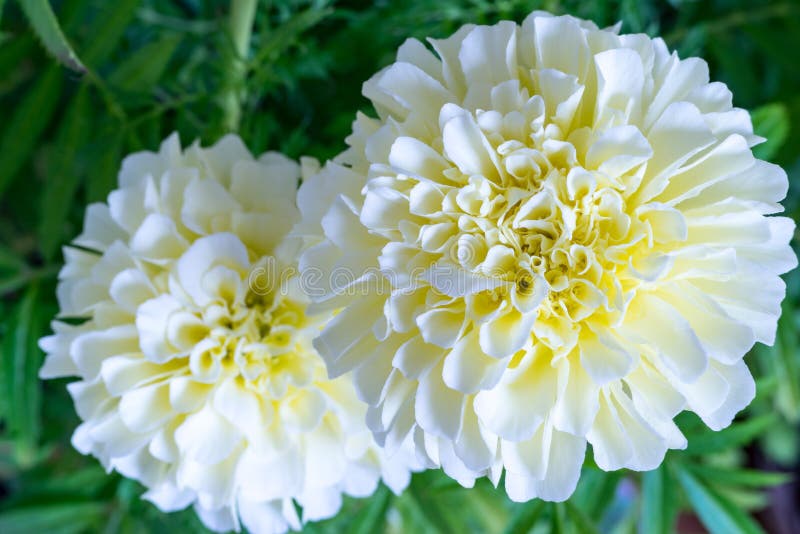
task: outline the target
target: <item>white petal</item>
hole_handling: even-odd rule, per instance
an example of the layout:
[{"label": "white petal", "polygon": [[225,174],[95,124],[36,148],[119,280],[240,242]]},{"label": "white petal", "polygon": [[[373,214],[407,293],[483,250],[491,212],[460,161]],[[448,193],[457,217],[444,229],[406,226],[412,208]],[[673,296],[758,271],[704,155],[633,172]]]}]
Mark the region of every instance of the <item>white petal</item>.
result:
[{"label": "white petal", "polygon": [[474,329],[459,339],[445,357],[443,369],[443,380],[451,388],[468,394],[491,388],[499,381],[508,362],[505,360],[493,358],[484,354],[480,347],[478,331]]},{"label": "white petal", "polygon": [[175,432],[175,441],[181,453],[187,457],[203,464],[213,465],[227,458],[232,452],[241,439],[239,432],[210,406],[206,406],[201,410],[187,417],[184,422]]},{"label": "white petal", "polygon": [[537,316],[536,311],[523,314],[514,309],[509,309],[508,312],[481,325],[480,332],[480,347],[486,354],[495,358],[504,358],[513,354],[520,350],[530,341],[532,328]]},{"label": "white petal", "polygon": [[443,362],[440,362],[426,375],[420,379],[415,405],[416,416],[418,424],[426,431],[434,435],[449,439],[454,439],[460,434],[462,415],[465,404],[465,398],[463,394],[447,387],[442,378]]}]

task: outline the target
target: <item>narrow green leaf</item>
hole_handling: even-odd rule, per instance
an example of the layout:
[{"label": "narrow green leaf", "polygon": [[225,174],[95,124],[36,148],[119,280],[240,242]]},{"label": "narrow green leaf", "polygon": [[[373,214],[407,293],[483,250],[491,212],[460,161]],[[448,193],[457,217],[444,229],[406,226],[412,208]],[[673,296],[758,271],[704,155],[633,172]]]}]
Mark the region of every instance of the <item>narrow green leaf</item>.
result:
[{"label": "narrow green leaf", "polygon": [[50,65],[37,80],[24,98],[5,122],[5,128],[0,145],[0,198],[23,165],[27,162],[55,111],[63,81],[63,77],[59,68],[55,65]]},{"label": "narrow green leaf", "polygon": [[103,137],[104,143],[100,153],[91,168],[87,169],[86,198],[86,204],[105,200],[110,191],[115,187],[123,149],[124,131],[118,124]]},{"label": "narrow green leaf", "polygon": [[453,530],[451,526],[434,500],[430,499],[430,494],[427,489],[422,487],[425,482],[419,477],[415,477],[409,486],[408,493],[426,521],[427,522],[426,529],[431,532],[447,533]]},{"label": "narrow green leaf", "polygon": [[104,504],[92,502],[75,502],[71,503],[56,503],[14,508],[0,512],[0,532],[7,534],[29,534],[35,532],[46,532],[50,534],[68,534],[89,531],[101,521],[104,513]]},{"label": "narrow green leaf", "polygon": [[182,36],[174,33],[167,33],[157,40],[147,44],[128,57],[108,78],[109,84],[130,92],[148,92],[158,83],[166,69],[167,65],[175,50],[181,41]]},{"label": "narrow green leaf", "polygon": [[605,472],[598,469],[588,470],[581,476],[581,484],[589,483],[583,503],[587,516],[596,521],[600,519],[608,508],[612,505],[614,501],[613,497],[619,484],[623,478],[623,474],[621,471],[609,472]]},{"label": "narrow green leaf", "polygon": [[18,271],[26,267],[26,262],[15,252],[3,244],[0,244],[0,268]]},{"label": "narrow green leaf", "polygon": [[791,477],[788,473],[764,471],[752,469],[723,467],[703,464],[693,464],[686,467],[697,475],[710,483],[715,485],[752,487],[761,488],[781,485],[791,481]]},{"label": "narrow green leaf", "polygon": [[586,513],[570,501],[564,503],[567,515],[576,531],[582,534],[598,534],[599,532],[597,527],[586,514]]},{"label": "narrow green leaf", "polygon": [[49,53],[62,64],[74,70],[82,73],[86,70],[68,42],[62,31],[50,5],[47,0],[19,0],[22,9],[35,33]]},{"label": "narrow green leaf", "polygon": [[639,526],[640,533],[666,534],[671,531],[671,525],[667,524],[665,510],[664,478],[665,472],[663,468],[659,468],[642,474],[642,487],[641,514]]},{"label": "narrow green leaf", "polygon": [[779,321],[777,334],[778,340],[772,350],[776,357],[774,362],[776,369],[776,376],[778,383],[778,391],[776,395],[776,405],[783,415],[791,422],[797,422],[800,418],[800,359],[798,355],[798,348],[797,331],[795,327],[795,310],[791,300],[786,298],[782,306],[782,315]]},{"label": "narrow green leaf", "polygon": [[760,435],[776,422],[776,416],[772,412],[740,422],[718,432],[706,431],[701,434],[690,436],[686,454],[695,454],[706,455],[726,450],[735,447],[745,445]]},{"label": "narrow green leaf", "polygon": [[678,478],[689,502],[706,528],[713,534],[759,534],[763,532],[756,522],[738,507],[712,489],[706,486],[688,470],[678,465],[677,470]]},{"label": "narrow green leaf", "polygon": [[526,503],[515,504],[513,513],[504,531],[505,534],[526,534],[534,527],[544,508],[544,501],[537,500]]},{"label": "narrow green leaf", "polygon": [[36,457],[35,448],[39,433],[41,394],[38,378],[38,370],[41,360],[37,342],[41,315],[37,314],[38,284],[33,283],[27,290],[18,305],[4,342],[4,372],[8,414],[7,424],[14,440],[16,461],[23,466],[30,464]]},{"label": "narrow green leaf", "polygon": [[0,278],[0,296],[4,296],[20,289],[37,280],[46,278],[53,277],[58,273],[58,266],[54,265],[50,265],[36,269],[29,269],[26,267],[17,272],[11,274]]},{"label": "narrow green leaf", "polygon": [[96,30],[89,41],[85,50],[81,54],[87,65],[98,66],[110,56],[117,47],[126,29],[135,16],[137,8],[141,5],[141,0],[116,0],[115,2],[103,3],[101,10],[96,16]]},{"label": "narrow green leaf", "polygon": [[768,160],[775,156],[787,139],[790,127],[789,113],[786,107],[783,103],[772,103],[760,107],[754,110],[751,114],[755,134],[766,138],[765,142],[752,148],[754,154],[758,159]]},{"label": "narrow green leaf", "polygon": [[385,531],[386,515],[392,500],[392,492],[382,484],[375,493],[370,498],[366,505],[362,508],[349,525],[348,532],[355,534],[369,534]]},{"label": "narrow green leaf", "polygon": [[42,208],[39,227],[39,241],[42,254],[47,261],[52,260],[58,246],[62,241],[65,222],[81,179],[75,161],[79,150],[86,140],[89,132],[89,120],[91,115],[88,85],[82,84],[74,98],[70,102],[65,116],[60,125],[55,144],[56,153],[42,196]]},{"label": "narrow green leaf", "polygon": [[267,67],[271,64],[270,60],[275,58],[297,41],[298,36],[318,24],[333,13],[333,9],[329,7],[324,8],[312,7],[300,13],[276,27],[270,28],[250,64],[252,68],[257,70]]},{"label": "narrow green leaf", "polygon": [[554,503],[550,503],[551,515],[551,534],[566,534],[566,524],[564,503],[559,502]]}]

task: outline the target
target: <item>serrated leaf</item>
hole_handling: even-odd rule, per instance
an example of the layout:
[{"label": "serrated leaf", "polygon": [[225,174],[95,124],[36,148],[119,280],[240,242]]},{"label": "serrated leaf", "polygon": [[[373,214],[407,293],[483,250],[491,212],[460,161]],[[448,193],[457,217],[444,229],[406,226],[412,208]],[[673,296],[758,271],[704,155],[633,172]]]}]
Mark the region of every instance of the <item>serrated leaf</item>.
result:
[{"label": "serrated leaf", "polygon": [[43,257],[48,261],[52,260],[63,238],[64,225],[80,181],[80,175],[74,164],[79,150],[88,137],[90,113],[89,87],[84,83],[70,102],[65,116],[60,125],[55,147],[56,153],[47,178],[42,198],[42,209],[38,231],[40,247]]},{"label": "serrated leaf", "polygon": [[18,0],[27,19],[35,33],[43,45],[52,56],[61,63],[71,69],[82,73],[86,70],[65,37],[48,1],[44,0]]},{"label": "serrated leaf", "polygon": [[41,360],[37,340],[40,333],[41,317],[37,304],[39,289],[37,283],[30,285],[18,305],[3,342],[5,390],[7,402],[7,423],[11,436],[14,440],[16,461],[23,466],[30,464],[36,457],[35,448],[39,434],[41,395],[38,373]]},{"label": "serrated leaf", "polygon": [[90,527],[98,525],[102,519],[105,504],[97,502],[75,502],[73,503],[57,503],[37,505],[14,508],[0,512],[0,532],[7,534],[27,534],[38,532],[53,534],[69,534],[89,531]]},{"label": "serrated leaf", "polygon": [[169,61],[182,39],[181,35],[173,33],[166,33],[157,40],[145,45],[128,57],[108,78],[109,84],[128,92],[148,92],[158,83],[165,71]]},{"label": "serrated leaf", "polygon": [[63,82],[63,78],[59,68],[52,64],[45,71],[43,75],[36,80],[33,86],[11,115],[5,122],[5,128],[0,145],[0,198],[16,175],[29,158],[51,118],[54,113]]},{"label": "serrated leaf", "polygon": [[758,159],[769,160],[776,155],[787,139],[790,127],[789,113],[786,107],[783,103],[772,103],[760,107],[754,110],[751,114],[755,134],[764,137],[766,141],[754,147],[753,152]]},{"label": "serrated leaf", "polygon": [[690,436],[686,454],[705,455],[712,454],[749,443],[764,432],[776,422],[776,416],[770,413],[735,423],[725,429],[715,432],[707,430],[701,434]]},{"label": "serrated leaf", "polygon": [[677,471],[678,479],[691,505],[706,528],[713,534],[759,534],[764,532],[754,520],[728,500],[704,484],[685,468],[678,466]]}]

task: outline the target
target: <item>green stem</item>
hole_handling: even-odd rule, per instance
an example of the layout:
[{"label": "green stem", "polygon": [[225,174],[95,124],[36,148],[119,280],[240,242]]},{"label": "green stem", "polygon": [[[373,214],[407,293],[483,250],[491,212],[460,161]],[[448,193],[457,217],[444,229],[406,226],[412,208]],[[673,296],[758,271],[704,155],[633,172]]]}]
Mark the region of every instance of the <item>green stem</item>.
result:
[{"label": "green stem", "polygon": [[227,74],[223,90],[222,103],[224,114],[224,126],[227,131],[237,131],[240,123],[246,71],[246,60],[248,53],[257,4],[257,0],[232,0],[228,29],[231,37],[232,53],[228,63]]}]

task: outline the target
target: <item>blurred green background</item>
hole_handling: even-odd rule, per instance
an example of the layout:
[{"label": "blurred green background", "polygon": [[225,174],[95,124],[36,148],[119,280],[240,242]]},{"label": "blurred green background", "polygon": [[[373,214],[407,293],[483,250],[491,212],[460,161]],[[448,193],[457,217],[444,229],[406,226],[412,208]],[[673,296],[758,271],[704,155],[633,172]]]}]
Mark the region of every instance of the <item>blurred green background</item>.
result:
[{"label": "blurred green background", "polygon": [[[114,185],[121,157],[133,151],[157,148],[161,139],[177,130],[185,144],[198,137],[207,143],[236,128],[255,153],[268,149],[326,158],[341,150],[356,109],[367,109],[360,92],[362,82],[393,59],[394,50],[406,37],[447,36],[465,22],[492,23],[500,19],[522,20],[533,8],[573,14],[606,26],[622,20],[622,31],[660,35],[683,56],[698,55],[710,62],[712,78],[729,84],[737,106],[752,110],[756,132],[769,138],[755,153],[786,168],[791,184],[786,210],[797,221],[800,189],[800,1],[731,0],[699,1],[415,0],[393,1],[261,0],[246,54],[238,53],[230,35],[230,3],[207,0],[53,0],[54,18],[49,18],[45,0],[0,0],[0,344],[0,532],[203,532],[191,511],[167,515],[140,499],[141,486],[104,472],[96,462],[73,451],[68,440],[77,420],[63,380],[41,384],[36,375],[43,356],[36,345],[57,310],[54,292],[62,245],[79,232],[85,204],[103,199]],[[732,427],[714,434],[692,415],[682,414],[678,422],[690,440],[687,451],[671,451],[661,468],[650,473],[601,472],[588,460],[577,492],[569,502],[513,504],[484,480],[468,491],[437,472],[418,473],[402,498],[383,488],[369,500],[348,500],[337,518],[307,527],[310,532],[645,532],[798,532],[800,520],[798,489],[800,398],[800,358],[797,353],[800,281],[793,272],[775,347],[757,346],[747,358],[759,384],[757,398]],[[44,51],[31,27],[50,36],[49,44],[61,57],[60,63]],[[66,40],[52,32],[57,18]],[[69,56],[68,41],[77,57]]]}]

